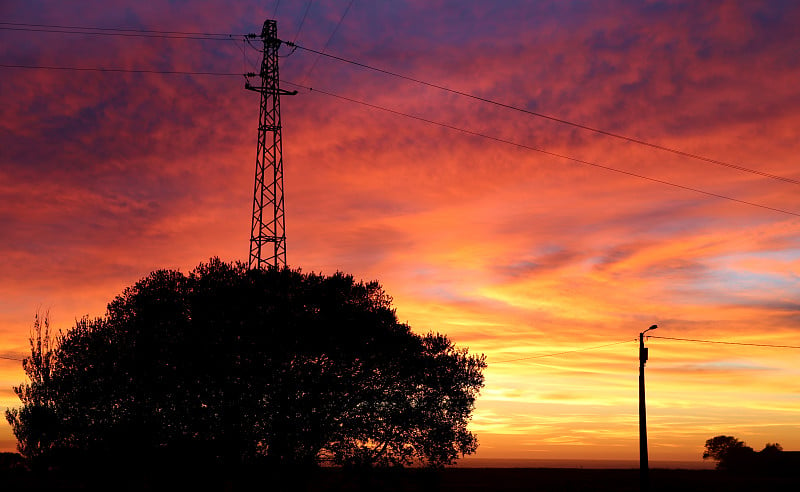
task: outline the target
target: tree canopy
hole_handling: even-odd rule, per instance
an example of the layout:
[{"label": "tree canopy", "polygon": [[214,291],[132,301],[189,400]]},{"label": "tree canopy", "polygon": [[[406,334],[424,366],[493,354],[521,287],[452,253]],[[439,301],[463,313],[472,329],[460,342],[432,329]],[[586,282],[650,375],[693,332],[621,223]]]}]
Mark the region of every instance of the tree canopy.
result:
[{"label": "tree canopy", "polygon": [[742,453],[753,452],[753,449],[735,437],[731,436],[720,435],[707,440],[705,444],[705,450],[703,454],[703,459],[711,459],[722,462],[734,455],[738,453]]},{"label": "tree canopy", "polygon": [[285,464],[310,464],[324,461],[341,465],[448,464],[477,449],[477,438],[467,428],[482,383],[485,357],[470,355],[441,334],[418,335],[397,319],[390,297],[377,282],[362,283],[343,273],[326,276],[289,269],[249,270],[241,263],[229,264],[213,258],[187,275],[171,270],[155,271],[113,299],[102,319],[81,318],[72,329],[52,337],[46,318],[35,321],[30,354],[23,364],[30,381],[15,388],[23,407],[6,411],[22,454],[31,459],[52,459],[63,454],[131,460],[148,456],[166,460],[178,456],[198,462],[229,464],[253,463],[262,460]]},{"label": "tree canopy", "polygon": [[800,457],[797,453],[785,452],[779,443],[767,443],[761,451],[757,452],[742,441],[732,436],[719,435],[707,440],[705,444],[705,451],[702,459],[713,459],[717,461],[717,469],[741,473],[764,473],[775,474],[798,473],[798,464],[800,464]]}]

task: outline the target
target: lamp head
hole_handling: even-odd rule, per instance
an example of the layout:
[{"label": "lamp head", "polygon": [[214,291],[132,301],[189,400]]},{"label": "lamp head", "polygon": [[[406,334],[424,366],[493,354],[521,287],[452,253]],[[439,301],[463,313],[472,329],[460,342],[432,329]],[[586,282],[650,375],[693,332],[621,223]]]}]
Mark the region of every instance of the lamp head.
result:
[{"label": "lamp head", "polygon": [[639,334],[643,336],[644,334],[645,333],[651,330],[653,330],[657,328],[657,325],[652,325],[647,329],[640,333],[642,334]]}]

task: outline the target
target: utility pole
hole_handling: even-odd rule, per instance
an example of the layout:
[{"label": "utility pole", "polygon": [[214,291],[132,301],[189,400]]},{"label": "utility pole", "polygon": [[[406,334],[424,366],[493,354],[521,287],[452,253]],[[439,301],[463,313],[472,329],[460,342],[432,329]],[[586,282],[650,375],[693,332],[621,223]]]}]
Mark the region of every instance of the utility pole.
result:
[{"label": "utility pole", "polygon": [[658,325],[654,325],[640,333],[639,338],[640,343],[639,358],[640,363],[639,368],[639,429],[640,451],[640,492],[649,492],[649,470],[647,440],[646,421],[645,388],[644,370],[646,361],[648,360],[648,350],[644,345],[644,334],[648,331],[656,329]]},{"label": "utility pole", "polygon": [[[245,88],[261,94],[257,149],[250,242],[249,268],[281,268],[286,266],[286,247],[282,147],[280,107],[280,95],[295,95],[297,91],[289,92],[279,88],[278,52],[281,42],[277,36],[277,21],[268,19],[264,23],[261,35],[247,34],[248,39],[260,38],[263,44],[263,56],[259,74],[249,73],[245,75],[246,79]],[[255,85],[250,83],[250,77],[260,77],[259,83]]]}]

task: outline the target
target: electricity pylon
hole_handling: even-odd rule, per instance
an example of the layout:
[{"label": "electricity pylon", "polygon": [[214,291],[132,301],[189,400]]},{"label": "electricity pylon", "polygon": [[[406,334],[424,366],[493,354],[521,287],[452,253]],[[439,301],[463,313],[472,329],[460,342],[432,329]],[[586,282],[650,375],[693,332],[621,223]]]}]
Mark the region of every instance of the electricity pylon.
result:
[{"label": "electricity pylon", "polygon": [[[263,57],[259,74],[249,73],[245,75],[246,79],[245,88],[261,94],[256,163],[251,228],[249,263],[249,268],[282,268],[286,266],[286,249],[284,195],[280,102],[280,95],[292,95],[298,93],[279,89],[278,51],[281,43],[277,36],[277,21],[268,19],[264,23],[260,37],[249,33],[248,38],[261,38],[263,45]],[[250,78],[258,76],[261,80],[257,85],[250,84]]]}]

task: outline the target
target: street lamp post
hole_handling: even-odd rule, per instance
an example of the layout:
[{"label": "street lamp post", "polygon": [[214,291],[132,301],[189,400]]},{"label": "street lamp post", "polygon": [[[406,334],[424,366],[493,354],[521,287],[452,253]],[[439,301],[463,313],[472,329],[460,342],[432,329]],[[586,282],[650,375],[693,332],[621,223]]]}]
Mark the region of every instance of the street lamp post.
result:
[{"label": "street lamp post", "polygon": [[640,445],[640,491],[645,492],[649,491],[649,471],[647,441],[646,420],[645,391],[644,370],[645,364],[648,358],[648,350],[644,345],[644,334],[649,331],[657,328],[657,325],[652,325],[650,328],[640,333],[639,339],[640,343],[639,359],[640,363],[639,368],[639,423]]}]

